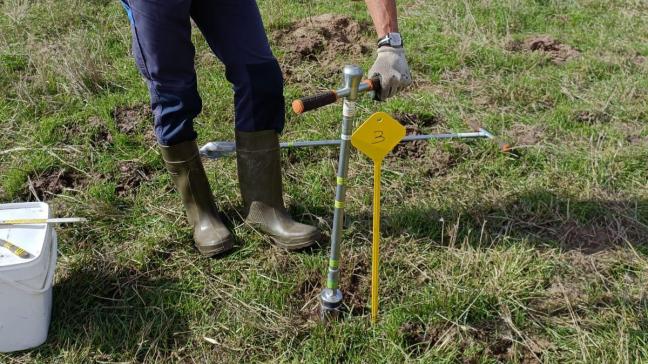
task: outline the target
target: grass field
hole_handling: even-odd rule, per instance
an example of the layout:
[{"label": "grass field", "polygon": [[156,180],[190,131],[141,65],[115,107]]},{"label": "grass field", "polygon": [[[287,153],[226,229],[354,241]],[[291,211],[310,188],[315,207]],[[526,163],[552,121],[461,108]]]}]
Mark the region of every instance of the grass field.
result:
[{"label": "grass field", "polygon": [[[434,132],[468,129],[467,122],[477,122],[515,146],[516,157],[500,153],[496,145],[484,141],[423,143],[400,150],[384,164],[381,322],[372,327],[368,320],[371,208],[371,164],[357,152],[352,156],[347,228],[343,244],[342,279],[348,310],[343,320],[325,326],[316,319],[319,291],[323,284],[329,245],[289,255],[243,224],[234,159],[206,162],[214,193],[237,236],[237,251],[219,259],[204,259],[194,250],[178,197],[163,166],[152,135],[147,91],[129,54],[130,32],[127,19],[117,0],[0,0],[0,121],[0,202],[47,200],[58,216],[84,216],[91,223],[61,228],[52,325],[48,342],[34,351],[0,355],[0,362],[399,362],[488,363],[501,362],[648,363],[648,42],[648,3],[642,0],[468,0],[462,1],[400,0],[401,24],[415,81],[413,88],[386,103],[360,102],[361,119],[378,110],[398,115],[413,131]],[[338,69],[348,61],[371,66],[373,34],[362,1],[259,0],[270,39],[286,73],[287,99],[341,85]],[[330,230],[337,158],[335,149],[312,149],[284,152],[284,175],[290,210],[302,220]],[[205,109],[196,122],[201,142],[233,139],[233,97],[220,65],[196,31],[197,69]],[[335,138],[339,133],[339,107],[329,107],[302,117],[289,115],[284,140]],[[347,16],[323,41],[316,19],[327,12]],[[312,49],[299,54],[291,34],[297,29],[312,37]]]}]

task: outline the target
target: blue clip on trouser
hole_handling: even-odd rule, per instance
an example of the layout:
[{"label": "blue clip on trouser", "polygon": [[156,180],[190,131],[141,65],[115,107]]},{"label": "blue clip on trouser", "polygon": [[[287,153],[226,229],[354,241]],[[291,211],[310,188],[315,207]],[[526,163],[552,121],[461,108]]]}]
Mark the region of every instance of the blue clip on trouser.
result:
[{"label": "blue clip on trouser", "polygon": [[154,118],[155,132],[159,143],[168,146],[196,139],[196,133],[193,127],[193,120],[202,110],[202,101],[198,92],[194,65],[195,49],[191,41],[191,18],[196,23],[215,55],[225,64],[227,80],[233,85],[235,106],[235,128],[240,131],[276,130],[280,134],[284,126],[285,101],[283,95],[283,78],[279,65],[272,53],[264,30],[262,20],[255,0],[121,0],[131,23],[134,57],[141,74],[147,79]]}]

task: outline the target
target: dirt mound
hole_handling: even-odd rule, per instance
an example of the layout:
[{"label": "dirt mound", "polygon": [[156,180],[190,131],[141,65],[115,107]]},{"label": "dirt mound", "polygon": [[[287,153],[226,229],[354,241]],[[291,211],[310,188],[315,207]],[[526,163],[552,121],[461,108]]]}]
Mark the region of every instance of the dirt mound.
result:
[{"label": "dirt mound", "polygon": [[50,196],[60,194],[67,189],[77,189],[85,187],[88,183],[88,177],[76,171],[67,169],[56,169],[54,170],[49,170],[37,175],[30,175],[26,190],[25,197],[28,199],[35,195],[39,200],[44,201]]},{"label": "dirt mound", "polygon": [[443,118],[441,116],[430,114],[396,113],[394,113],[393,116],[404,125],[415,125],[422,128],[425,127],[429,127],[437,125],[443,122]]},{"label": "dirt mound", "polygon": [[[348,60],[361,57],[370,53],[372,49],[369,24],[358,22],[347,16],[331,14],[325,14],[301,20],[271,34],[272,38],[286,54],[280,58],[286,77],[295,81],[312,81],[313,70],[303,70],[303,62],[318,62],[317,76],[328,77],[341,70],[342,63],[337,58],[343,56]],[[309,74],[301,74],[305,71]]]},{"label": "dirt mound", "polygon": [[581,123],[591,124],[606,123],[611,121],[611,116],[605,112],[597,111],[580,111],[575,113],[573,117],[574,121]]},{"label": "dirt mound", "polygon": [[648,63],[648,57],[644,56],[638,55],[632,58],[632,62],[636,65],[642,65]]},{"label": "dirt mound", "polygon": [[528,38],[524,40],[515,40],[508,43],[506,47],[507,50],[515,52],[541,52],[546,54],[554,64],[561,64],[571,59],[576,58],[580,55],[580,51],[549,36],[543,35],[545,36],[537,36]]},{"label": "dirt mound", "polygon": [[626,123],[617,124],[617,129],[624,137],[625,141],[630,144],[637,145],[645,145],[648,141],[648,136],[644,136],[644,128],[642,124],[638,123],[624,122]]},{"label": "dirt mound", "polygon": [[362,55],[368,53],[370,49],[366,42],[365,35],[369,28],[368,24],[357,22],[350,17],[332,14],[324,14],[296,22],[286,29],[274,33],[275,38],[287,51],[290,59],[297,61],[330,61],[340,54]]},{"label": "dirt mound", "polygon": [[[395,147],[390,155],[392,158],[407,159],[419,159],[425,156],[427,149],[428,145],[428,141],[424,140],[415,141],[403,142],[399,144]],[[405,125],[406,131],[406,135],[421,135],[422,133],[417,125]]]},{"label": "dirt mound", "polygon": [[544,339],[535,337],[531,338],[523,345],[519,345],[513,341],[513,333],[501,319],[478,323],[473,326],[466,326],[462,328],[450,325],[438,323],[427,324],[420,322],[406,322],[400,328],[399,333],[402,337],[405,348],[411,355],[417,357],[436,346],[441,346],[450,341],[458,343],[460,350],[457,354],[458,362],[471,363],[481,362],[487,358],[493,358],[500,362],[536,363],[542,357],[544,351],[551,348],[551,344]]},{"label": "dirt mound", "polygon": [[144,103],[143,103],[132,106],[118,107],[113,112],[113,117],[116,123],[118,130],[123,133],[129,135],[134,135],[141,132],[147,142],[153,142],[156,140],[153,128],[153,116],[149,105]]},{"label": "dirt mound", "polygon": [[322,280],[324,276],[319,270],[312,270],[302,279],[299,282],[296,287],[295,294],[296,298],[300,301],[307,302],[311,300],[318,295],[322,287]]},{"label": "dirt mound", "polygon": [[435,151],[427,164],[428,168],[426,171],[425,175],[432,178],[437,177],[441,177],[447,175],[450,169],[457,165],[457,160],[449,153],[445,151]]},{"label": "dirt mound", "polygon": [[108,145],[112,143],[113,139],[112,135],[109,130],[105,124],[98,116],[93,116],[88,119],[87,123],[90,127],[92,131],[90,141],[91,145],[95,147],[99,147]]},{"label": "dirt mound", "polygon": [[117,182],[116,193],[121,197],[134,193],[143,182],[149,181],[153,172],[151,168],[146,166],[141,165],[135,162],[129,161],[121,164],[119,168],[119,173],[117,177]]},{"label": "dirt mound", "polygon": [[[434,115],[428,114],[395,113],[393,117],[406,127],[406,135],[419,135],[424,134],[421,129],[439,124],[443,120],[439,117]],[[406,159],[417,159],[425,157],[429,142],[424,140],[401,143],[396,146],[390,155],[395,158]]]},{"label": "dirt mound", "polygon": [[438,343],[443,336],[445,331],[443,327],[430,325],[428,326],[421,322],[417,321],[418,322],[407,322],[400,327],[399,333],[402,337],[407,350],[413,355],[418,356]]},{"label": "dirt mound", "polygon": [[348,259],[342,260],[342,264],[340,268],[341,276],[340,288],[344,294],[344,303],[348,308],[351,315],[364,315],[367,311],[367,304],[370,294],[370,269],[369,265],[370,259],[367,255],[353,255]]},{"label": "dirt mound", "polygon": [[636,219],[636,208],[634,203],[620,200],[598,200],[598,206],[599,212],[581,220],[577,220],[557,210],[553,211],[549,214],[541,213],[526,203],[518,202],[506,208],[507,223],[497,229],[510,229],[514,227],[515,233],[541,243],[556,244],[565,250],[574,251],[579,251],[585,254],[594,254],[624,244],[629,241],[638,245],[648,244],[648,230],[642,222]]},{"label": "dirt mound", "polygon": [[450,144],[450,149],[445,149],[437,148],[429,154],[429,158],[425,162],[427,169],[425,173],[426,176],[431,178],[444,176],[448,174],[450,170],[456,166],[462,161],[466,159],[470,152],[470,148],[466,144],[458,143]]},{"label": "dirt mound", "polygon": [[513,145],[520,146],[528,146],[537,144],[543,139],[544,135],[545,127],[538,125],[532,125],[520,124],[518,123],[513,125],[507,133],[508,137],[507,141],[511,141]]}]

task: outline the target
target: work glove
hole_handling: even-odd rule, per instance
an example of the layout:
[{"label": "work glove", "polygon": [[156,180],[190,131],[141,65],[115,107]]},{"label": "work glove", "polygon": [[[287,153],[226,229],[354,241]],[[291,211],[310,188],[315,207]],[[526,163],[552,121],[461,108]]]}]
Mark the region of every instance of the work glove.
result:
[{"label": "work glove", "polygon": [[405,55],[404,48],[396,48],[388,46],[383,46],[378,49],[377,59],[369,72],[370,79],[379,76],[381,88],[380,91],[375,93],[374,99],[381,101],[393,96],[398,92],[411,84],[412,80],[408,64]]}]

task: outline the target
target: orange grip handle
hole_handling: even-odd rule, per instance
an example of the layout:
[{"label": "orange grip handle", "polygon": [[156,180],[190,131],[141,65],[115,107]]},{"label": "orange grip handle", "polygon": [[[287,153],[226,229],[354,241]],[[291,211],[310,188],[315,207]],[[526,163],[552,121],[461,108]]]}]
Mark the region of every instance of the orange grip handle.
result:
[{"label": "orange grip handle", "polygon": [[[301,114],[336,102],[341,97],[337,91],[330,90],[316,95],[310,96],[295,100],[292,103],[292,109],[297,114]],[[380,88],[380,79],[378,77],[371,79],[367,79],[361,82],[366,86],[363,90],[364,92],[371,91],[379,92]],[[342,96],[346,96],[344,93]]]},{"label": "orange grip handle", "polygon": [[309,96],[301,99],[293,100],[292,107],[293,111],[297,114],[301,114],[305,112],[313,110],[318,108],[324,106],[334,103],[338,100],[338,94],[334,91],[328,91],[317,95]]},{"label": "orange grip handle", "polygon": [[362,82],[368,86],[368,91],[374,91],[379,92],[381,87],[380,86],[380,79],[379,77],[375,77],[371,79],[367,79],[363,81]]}]

